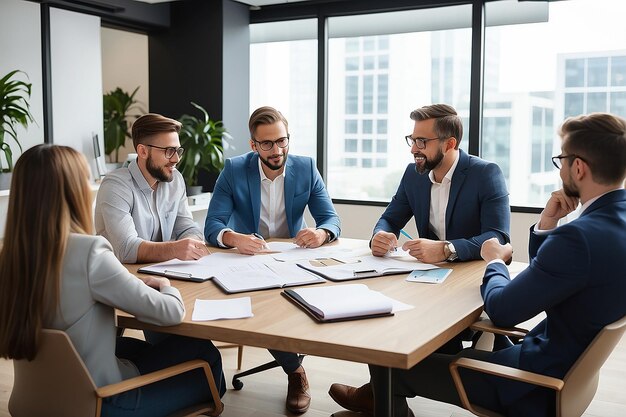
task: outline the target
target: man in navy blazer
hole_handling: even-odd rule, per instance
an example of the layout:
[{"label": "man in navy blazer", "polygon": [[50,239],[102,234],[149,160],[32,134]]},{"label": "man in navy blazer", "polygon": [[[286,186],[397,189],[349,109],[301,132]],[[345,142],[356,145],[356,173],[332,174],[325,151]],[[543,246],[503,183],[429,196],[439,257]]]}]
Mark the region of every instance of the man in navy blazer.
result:
[{"label": "man in navy blazer", "polygon": [[459,148],[463,132],[461,120],[453,107],[443,104],[435,104],[414,110],[410,116],[415,122],[413,134],[405,136],[415,162],[408,165],[395,195],[374,228],[371,248],[374,255],[381,256],[398,246],[398,234],[410,219],[414,216],[419,236],[403,245],[404,249],[419,260],[428,263],[457,260],[461,261],[480,259],[480,247],[485,240],[496,236],[503,244],[509,242],[510,211],[508,193],[504,177],[498,165],[467,154]]},{"label": "man in navy blazer", "polygon": [[[461,356],[478,358],[487,361],[562,379],[577,359],[603,327],[620,319],[626,314],[626,244],[626,191],[623,187],[626,174],[626,120],[610,114],[595,113],[567,119],[561,127],[562,153],[552,158],[563,182],[563,189],[553,192],[537,224],[531,227],[529,247],[531,261],[529,267],[512,280],[504,263],[513,253],[510,244],[502,245],[495,239],[488,240],[482,246],[481,255],[488,263],[481,288],[485,311],[497,326],[512,327],[545,311],[547,317],[530,331],[521,343],[495,352],[484,352],[468,349],[456,355],[433,354],[412,369],[395,373],[397,415],[407,416],[406,397],[421,396],[460,405],[448,368],[449,363]],[[471,402],[509,416],[547,416],[555,414],[555,391],[470,371],[461,374]],[[365,408],[368,400],[373,404],[372,387],[368,384],[360,388],[334,387],[346,408]],[[582,206],[579,218],[557,228],[558,221],[574,210],[580,202]],[[373,385],[381,369],[370,367]]]},{"label": "man in navy blazer", "polygon": [[[294,238],[294,243],[302,247],[315,248],[339,238],[340,232],[340,221],[313,160],[308,157],[288,155],[290,137],[287,121],[279,111],[270,107],[261,107],[252,113],[249,122],[251,152],[226,160],[225,166],[218,179],[210,202],[205,223],[205,239],[214,246],[227,247],[236,247],[239,252],[245,254],[254,254],[266,248],[265,238]],[[288,376],[289,384],[286,405],[289,410],[296,413],[303,413],[309,408],[310,396],[306,376],[297,354],[269,350]],[[317,227],[305,227],[303,216],[307,204]]]}]

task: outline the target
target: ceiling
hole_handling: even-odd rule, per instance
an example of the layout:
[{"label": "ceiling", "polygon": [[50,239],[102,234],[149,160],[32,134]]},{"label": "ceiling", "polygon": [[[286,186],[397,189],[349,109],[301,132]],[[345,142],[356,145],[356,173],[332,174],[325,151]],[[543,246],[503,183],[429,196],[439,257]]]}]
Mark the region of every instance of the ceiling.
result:
[{"label": "ceiling", "polygon": [[[236,0],[237,2],[257,7],[278,4],[292,3],[305,1],[307,0]],[[148,3],[163,3],[177,0],[135,0]],[[210,0],[205,0],[208,1]]]}]

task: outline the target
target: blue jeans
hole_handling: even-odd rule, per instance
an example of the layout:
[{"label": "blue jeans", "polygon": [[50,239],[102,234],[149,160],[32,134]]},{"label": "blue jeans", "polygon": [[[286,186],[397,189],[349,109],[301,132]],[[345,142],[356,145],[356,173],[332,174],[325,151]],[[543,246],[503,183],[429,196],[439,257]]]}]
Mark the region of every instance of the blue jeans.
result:
[{"label": "blue jeans", "polygon": [[301,366],[301,364],[297,353],[286,352],[268,349],[269,353],[273,356],[276,361],[283,369],[285,373],[289,374],[293,372]]},{"label": "blue jeans", "polygon": [[[176,411],[194,404],[211,401],[210,391],[204,373],[201,368],[121,394],[103,400],[102,417],[154,417],[170,415]],[[172,335],[164,338],[154,345],[137,339],[122,337],[117,339],[116,354],[119,358],[127,359],[134,363],[141,375],[194,359],[200,359],[208,361],[221,397],[226,391],[226,384],[222,368],[221,355],[211,341]]]}]

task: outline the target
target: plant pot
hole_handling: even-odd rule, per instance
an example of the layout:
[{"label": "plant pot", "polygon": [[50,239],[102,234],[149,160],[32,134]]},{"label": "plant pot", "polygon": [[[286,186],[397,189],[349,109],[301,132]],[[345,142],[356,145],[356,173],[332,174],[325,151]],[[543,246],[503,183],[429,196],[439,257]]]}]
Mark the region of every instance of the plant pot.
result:
[{"label": "plant pot", "polygon": [[197,186],[186,186],[186,190],[187,196],[197,195],[202,193],[202,188],[204,188],[200,185],[195,185]]},{"label": "plant pot", "polygon": [[10,189],[11,182],[12,178],[12,172],[0,172],[0,190],[6,190]]}]

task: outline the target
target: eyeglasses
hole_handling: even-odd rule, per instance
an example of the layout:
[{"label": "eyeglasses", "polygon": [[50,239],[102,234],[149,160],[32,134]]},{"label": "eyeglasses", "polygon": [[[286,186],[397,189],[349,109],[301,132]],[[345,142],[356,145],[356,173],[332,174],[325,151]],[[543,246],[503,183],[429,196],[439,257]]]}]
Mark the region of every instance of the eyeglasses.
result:
[{"label": "eyeglasses", "polygon": [[163,147],[147,144],[142,144],[145,146],[164,150],[165,152],[165,158],[170,159],[175,155],[173,154],[177,154],[179,158],[183,155],[184,151],[184,147]]},{"label": "eyeglasses", "polygon": [[581,157],[575,154],[570,154],[572,155],[561,155],[553,156],[551,159],[553,164],[556,168],[560,170],[562,166],[562,159],[574,159],[578,158],[587,163],[587,161]]},{"label": "eyeglasses", "polygon": [[410,135],[406,135],[405,138],[407,145],[411,147],[415,144],[416,145],[418,149],[423,149],[426,147],[426,143],[430,141],[437,140],[441,139],[437,137],[435,138],[414,138]]},{"label": "eyeglasses", "polygon": [[290,135],[288,133],[287,136],[279,138],[274,141],[269,140],[259,141],[253,138],[251,139],[259,146],[262,151],[268,151],[272,149],[274,145],[278,146],[280,148],[286,148],[289,144]]}]

